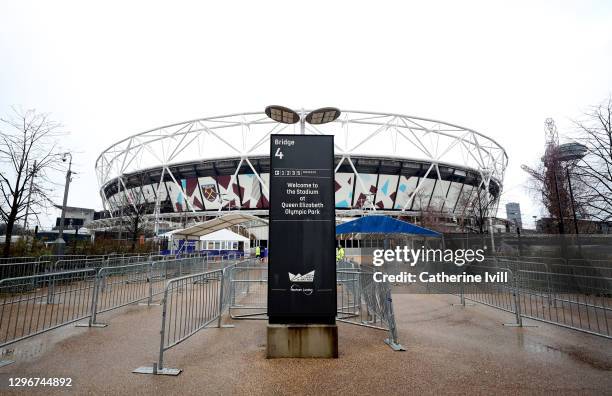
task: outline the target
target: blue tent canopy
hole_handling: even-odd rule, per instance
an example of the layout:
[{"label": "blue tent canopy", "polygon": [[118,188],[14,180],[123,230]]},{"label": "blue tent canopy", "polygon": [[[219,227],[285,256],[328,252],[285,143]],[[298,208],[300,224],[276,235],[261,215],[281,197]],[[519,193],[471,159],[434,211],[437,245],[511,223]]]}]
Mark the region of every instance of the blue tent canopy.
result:
[{"label": "blue tent canopy", "polygon": [[377,215],[369,215],[336,226],[336,234],[363,233],[405,234],[425,236],[428,237],[441,237],[441,233],[387,216]]}]

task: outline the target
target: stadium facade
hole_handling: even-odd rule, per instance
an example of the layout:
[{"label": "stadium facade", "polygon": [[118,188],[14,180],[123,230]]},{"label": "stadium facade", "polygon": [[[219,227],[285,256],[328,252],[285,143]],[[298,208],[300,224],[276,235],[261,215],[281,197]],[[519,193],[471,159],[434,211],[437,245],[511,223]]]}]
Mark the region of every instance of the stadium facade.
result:
[{"label": "stadium facade", "polygon": [[[170,125],[133,135],[109,147],[100,154],[95,165],[104,210],[89,227],[95,229],[111,228],[121,217],[135,210],[168,229],[236,210],[264,217],[268,214],[269,152],[271,134],[301,134],[299,124],[280,124],[268,118],[263,111],[204,118]],[[473,216],[474,201],[486,202],[487,211],[496,211],[508,158],[503,148],[492,139],[476,131],[440,121],[396,114],[344,110],[335,122],[319,125],[306,124],[304,133],[335,135],[335,203],[338,216],[358,216],[368,211],[409,218],[417,222],[426,213],[452,223]]]}]

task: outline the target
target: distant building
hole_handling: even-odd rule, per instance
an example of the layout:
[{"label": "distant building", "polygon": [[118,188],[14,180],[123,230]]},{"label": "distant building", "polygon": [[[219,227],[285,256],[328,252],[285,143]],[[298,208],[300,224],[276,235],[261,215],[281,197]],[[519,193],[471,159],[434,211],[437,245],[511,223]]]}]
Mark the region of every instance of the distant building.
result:
[{"label": "distant building", "polygon": [[[89,222],[94,220],[94,216],[95,210],[86,208],[74,207],[67,206],[65,211],[64,226],[72,228],[78,227],[82,227]],[[56,220],[55,228],[59,227],[61,219],[61,217],[57,217]],[[54,205],[61,211],[62,206],[58,205]]]},{"label": "distant building", "polygon": [[520,229],[522,229],[522,220],[520,207],[519,203],[512,202],[506,204],[506,216],[508,221],[513,224]]}]

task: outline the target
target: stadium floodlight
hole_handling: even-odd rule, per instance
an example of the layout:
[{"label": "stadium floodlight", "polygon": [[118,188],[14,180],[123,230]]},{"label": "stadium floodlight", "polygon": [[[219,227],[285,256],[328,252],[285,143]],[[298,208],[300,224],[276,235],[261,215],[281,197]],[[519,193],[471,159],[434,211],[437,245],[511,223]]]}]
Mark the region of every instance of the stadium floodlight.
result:
[{"label": "stadium floodlight", "polygon": [[293,110],[286,107],[275,105],[270,106],[266,107],[265,112],[268,117],[280,123],[290,124],[294,124],[300,121],[300,117],[298,113]]},{"label": "stadium floodlight", "polygon": [[340,110],[336,108],[330,107],[326,107],[315,110],[311,112],[307,115],[305,120],[309,123],[315,125],[323,124],[334,121],[340,116]]},{"label": "stadium floodlight", "polygon": [[280,123],[291,124],[297,123],[299,120],[300,124],[301,134],[305,134],[305,122],[315,125],[325,124],[336,120],[340,116],[341,112],[339,109],[331,107],[320,108],[309,113],[304,117],[302,117],[295,111],[286,107],[275,105],[266,106],[265,113],[269,118]]}]

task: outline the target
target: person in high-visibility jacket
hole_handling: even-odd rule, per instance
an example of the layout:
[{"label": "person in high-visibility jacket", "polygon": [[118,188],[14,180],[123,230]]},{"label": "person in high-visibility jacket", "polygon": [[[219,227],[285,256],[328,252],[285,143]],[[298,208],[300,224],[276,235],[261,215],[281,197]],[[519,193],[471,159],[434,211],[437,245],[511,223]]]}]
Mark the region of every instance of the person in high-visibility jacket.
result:
[{"label": "person in high-visibility jacket", "polygon": [[336,260],[337,262],[342,260],[344,257],[344,250],[342,246],[340,246],[336,248]]},{"label": "person in high-visibility jacket", "polygon": [[261,254],[260,246],[256,246],[255,250],[255,254],[256,258],[260,258]]}]

